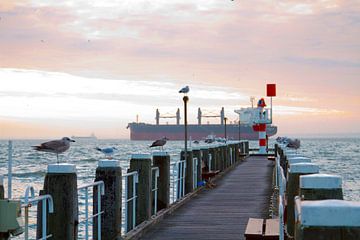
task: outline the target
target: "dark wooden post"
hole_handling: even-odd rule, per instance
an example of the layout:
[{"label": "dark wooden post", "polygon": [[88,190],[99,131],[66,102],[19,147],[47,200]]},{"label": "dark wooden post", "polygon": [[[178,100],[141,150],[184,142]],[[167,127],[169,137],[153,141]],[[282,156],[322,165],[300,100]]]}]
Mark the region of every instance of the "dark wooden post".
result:
[{"label": "dark wooden post", "polygon": [[352,240],[359,239],[360,233],[360,202],[355,202],[330,199],[332,200],[310,201],[301,201],[297,198],[296,205],[296,209],[300,209],[301,213],[297,215],[296,223],[295,240]]},{"label": "dark wooden post", "polygon": [[[54,209],[54,213],[47,215],[47,234],[52,234],[52,239],[68,239],[70,240],[77,239],[78,231],[78,200],[77,179],[76,168],[74,164],[50,164],[48,167],[44,182],[44,188],[42,193],[51,195],[53,199]],[[38,217],[42,216],[40,211],[37,212]],[[41,225],[40,225],[37,232],[41,232]],[[37,238],[41,238],[39,235]]]},{"label": "dark wooden post", "polygon": [[209,148],[207,147],[201,147],[201,153],[202,151],[201,157],[202,155],[202,161],[204,162],[205,166],[210,166],[208,165],[209,163]]},{"label": "dark wooden post", "polygon": [[[105,211],[101,216],[101,239],[108,240],[114,239],[121,234],[122,214],[122,172],[119,161],[115,160],[100,160],[97,167],[95,181],[103,181],[105,189],[105,194],[101,196],[101,211]],[[93,204],[94,214],[98,212],[98,196],[99,186],[95,186],[93,189]],[[93,223],[93,239],[98,239],[98,220],[95,216]]]},{"label": "dark wooden post", "polygon": [[161,209],[168,208],[170,204],[170,156],[168,153],[164,152],[154,152],[153,155],[153,166],[159,168],[158,188],[157,203],[157,210],[160,211]]},{"label": "dark wooden post", "polygon": [[147,154],[134,154],[131,156],[129,172],[136,171],[138,172],[137,197],[136,220],[136,225],[138,225],[144,221],[150,219],[152,210],[152,203],[151,198],[152,200],[151,188],[152,184],[151,167],[151,155]]},{"label": "dark wooden post", "polygon": [[285,160],[286,158],[286,169],[283,169],[286,171],[288,170],[285,170],[288,169],[291,164],[302,163],[311,163],[311,159],[307,157],[301,156],[296,157],[292,157],[288,158],[286,155]]},{"label": "dark wooden post", "polygon": [[287,200],[287,229],[288,233],[292,236],[294,236],[295,214],[295,210],[294,212],[295,206],[294,197],[298,195],[299,195],[299,179],[301,175],[311,174],[318,173],[319,169],[318,165],[310,163],[297,163],[295,164],[291,164],[289,169],[288,170],[288,181],[286,186]]},{"label": "dark wooden post", "polygon": [[[0,200],[3,200],[5,198],[4,189],[3,180],[3,176],[0,176]],[[10,236],[11,235],[7,232],[0,232],[0,240],[7,240]]]},{"label": "dark wooden post", "polygon": [[[193,177],[193,154],[192,149],[188,148],[187,156],[186,161],[185,181],[185,194],[192,192],[194,190],[193,185],[194,182]],[[185,159],[185,151],[182,151],[181,158],[182,160]]]},{"label": "dark wooden post", "polygon": [[322,174],[312,174],[310,175],[300,176],[300,194],[303,200],[317,200],[334,199],[338,199],[343,200],[342,182],[342,178],[336,175]]},{"label": "dark wooden post", "polygon": [[209,157],[209,162],[211,161],[211,163],[209,163],[209,166],[211,169],[208,170],[217,170],[216,167],[216,161],[217,157],[216,148],[215,146],[210,146],[208,152],[209,150],[209,155],[212,155],[211,156],[211,160],[210,157],[210,156]]},{"label": "dark wooden post", "polygon": [[218,168],[221,172],[222,171],[225,169],[226,162],[224,146],[223,144],[219,144],[218,150],[219,152],[219,160],[218,165],[219,163]]},{"label": "dark wooden post", "polygon": [[5,195],[4,194],[4,189],[3,180],[3,176],[0,176],[0,199],[4,199]]},{"label": "dark wooden post", "polygon": [[[235,155],[235,162],[238,162],[240,159],[240,148],[241,144],[239,143],[235,143],[234,147]],[[242,152],[241,153],[242,155]]]},{"label": "dark wooden post", "polygon": [[278,145],[277,142],[274,146],[274,152],[276,158],[278,155]]}]

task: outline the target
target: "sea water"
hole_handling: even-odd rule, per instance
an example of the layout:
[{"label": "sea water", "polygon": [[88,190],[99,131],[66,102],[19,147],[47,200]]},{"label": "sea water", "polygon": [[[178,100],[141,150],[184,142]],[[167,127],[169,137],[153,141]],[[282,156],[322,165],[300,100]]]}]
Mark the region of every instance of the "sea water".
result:
[{"label": "sea water", "polygon": [[[313,159],[313,162],[319,164],[321,173],[336,174],[342,176],[343,182],[344,196],[345,200],[360,201],[360,138],[305,138],[301,140],[301,147],[298,152]],[[60,162],[65,162],[75,164],[77,169],[78,181],[78,186],[80,186],[94,181],[95,173],[99,158],[104,160],[104,155],[95,149],[97,147],[115,147],[118,149],[113,157],[119,160],[124,173],[129,166],[129,161],[131,154],[138,153],[150,153],[155,150],[149,148],[151,141],[109,140],[79,140],[71,145],[69,150],[59,156]],[[33,186],[37,192],[43,187],[44,178],[48,164],[56,163],[56,154],[40,152],[33,150],[31,146],[37,145],[47,140],[13,140],[13,175],[12,183],[13,187],[12,195],[14,199],[23,197],[27,186]],[[5,179],[5,193],[6,191],[6,185],[8,154],[8,141],[0,141],[0,175],[4,175]],[[164,150],[170,154],[172,162],[179,160],[180,156],[180,152],[184,144],[182,141],[168,141]],[[84,211],[84,192],[79,192],[79,212],[83,217]],[[256,147],[257,141],[252,141],[249,147]],[[274,140],[270,139],[269,144],[270,148],[274,146]],[[32,212],[32,222],[34,223],[35,212]],[[83,226],[80,226],[80,230],[83,230]],[[80,220],[84,218],[80,216]],[[79,236],[83,236],[82,232]]]}]

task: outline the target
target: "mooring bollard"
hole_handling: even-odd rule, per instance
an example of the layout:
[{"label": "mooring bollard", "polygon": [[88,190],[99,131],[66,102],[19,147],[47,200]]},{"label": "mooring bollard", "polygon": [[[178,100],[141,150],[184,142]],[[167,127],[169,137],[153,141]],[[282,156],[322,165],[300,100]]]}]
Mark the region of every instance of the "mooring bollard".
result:
[{"label": "mooring bollard", "polygon": [[300,198],[296,198],[296,222],[295,239],[298,240],[351,240],[360,239],[360,202],[353,202],[341,200],[331,200],[309,201],[300,201]]},{"label": "mooring bollard", "polygon": [[152,188],[152,180],[151,159],[151,155],[147,154],[134,154],[131,156],[129,172],[138,171],[137,197],[136,220],[136,225],[138,225],[144,221],[150,219],[152,210],[152,196],[151,192]]},{"label": "mooring bollard", "polygon": [[[185,194],[192,192],[194,189],[193,185],[194,181],[193,176],[193,153],[191,148],[188,148],[187,151],[186,165],[185,178]],[[184,160],[185,158],[185,152],[183,151],[181,151],[181,159]]]},{"label": "mooring bollard", "polygon": [[[95,181],[104,181],[105,193],[101,198],[101,211],[105,212],[101,216],[101,239],[106,240],[114,239],[121,234],[122,214],[122,171],[118,160],[109,160],[100,160],[97,167]],[[93,214],[98,212],[98,197],[99,186],[95,186],[93,189]],[[98,221],[96,216],[93,222],[93,239],[98,239]]]},{"label": "mooring bollard", "polygon": [[201,176],[202,172],[201,169],[202,153],[201,148],[197,147],[198,148],[193,148],[193,158],[196,158],[197,160],[197,172],[196,177],[197,175],[196,184],[197,182],[196,187],[196,188],[199,187],[199,183],[201,182]]},{"label": "mooring bollard", "polygon": [[343,200],[342,182],[342,178],[336,175],[322,174],[312,174],[310,175],[300,176],[300,195],[303,200],[317,200],[336,199]]},{"label": "mooring bollard", "polygon": [[[52,234],[52,239],[68,239],[70,240],[77,239],[78,231],[78,198],[77,181],[76,166],[73,164],[61,163],[63,164],[52,164],[48,165],[47,172],[44,182],[44,187],[40,194],[47,194],[52,195],[54,207],[54,213],[47,215],[47,234]],[[41,233],[41,225],[38,225],[37,233]],[[39,220],[42,212],[41,211],[36,212]],[[41,235],[37,235],[37,239],[41,238]]]},{"label": "mooring bollard", "polygon": [[303,175],[319,173],[319,166],[315,164],[309,163],[297,163],[293,164],[290,164],[290,166],[288,170],[288,181],[286,186],[287,200],[287,229],[288,233],[292,236],[294,235],[294,227],[295,223],[294,208],[294,197],[298,195],[299,195],[299,179],[301,175]]},{"label": "mooring bollard", "polygon": [[154,152],[153,155],[153,166],[159,168],[158,188],[157,203],[157,211],[160,211],[161,209],[168,208],[170,204],[170,155],[166,152]]}]

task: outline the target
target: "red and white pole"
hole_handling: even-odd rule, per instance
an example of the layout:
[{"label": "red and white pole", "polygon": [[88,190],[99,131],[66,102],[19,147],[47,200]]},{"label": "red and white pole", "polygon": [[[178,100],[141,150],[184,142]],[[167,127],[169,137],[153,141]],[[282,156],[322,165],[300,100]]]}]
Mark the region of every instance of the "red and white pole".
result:
[{"label": "red and white pole", "polygon": [[266,123],[260,123],[259,126],[259,154],[265,154],[267,153],[266,148]]}]

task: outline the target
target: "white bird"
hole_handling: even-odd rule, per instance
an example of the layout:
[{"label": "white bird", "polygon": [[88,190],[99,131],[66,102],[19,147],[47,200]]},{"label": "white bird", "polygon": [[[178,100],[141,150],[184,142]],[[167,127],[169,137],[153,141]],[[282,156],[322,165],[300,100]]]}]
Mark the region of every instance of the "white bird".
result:
[{"label": "white bird", "polygon": [[63,137],[62,139],[58,140],[54,140],[42,143],[38,146],[32,146],[34,150],[46,152],[55,153],[57,157],[57,163],[59,163],[59,161],[58,154],[62,153],[66,151],[70,148],[70,142],[75,142],[75,140],[73,140],[67,137]]},{"label": "white bird", "polygon": [[190,89],[189,90],[189,86],[187,86],[183,87],[182,89],[180,89],[179,93],[182,93],[187,94],[188,93]]},{"label": "white bird", "polygon": [[169,139],[165,137],[164,137],[161,139],[157,140],[153,142],[151,146],[149,146],[150,148],[153,147],[161,147],[162,150],[163,148],[163,147]]},{"label": "white bird", "polygon": [[112,155],[114,154],[117,149],[118,148],[113,147],[103,148],[96,147],[95,149],[105,154],[105,155],[108,159],[112,159]]}]

